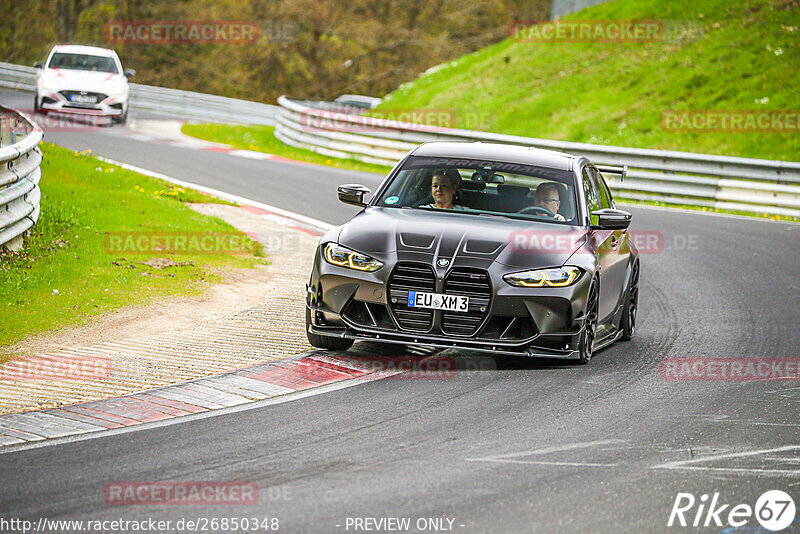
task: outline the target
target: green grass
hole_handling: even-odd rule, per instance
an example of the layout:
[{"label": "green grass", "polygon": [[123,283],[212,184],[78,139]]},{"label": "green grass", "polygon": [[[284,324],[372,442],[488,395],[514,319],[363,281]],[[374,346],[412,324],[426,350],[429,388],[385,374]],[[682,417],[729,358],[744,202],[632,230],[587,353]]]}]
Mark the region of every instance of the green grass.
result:
[{"label": "green grass", "polygon": [[68,326],[85,324],[94,317],[124,306],[144,304],[162,297],[199,294],[231,269],[251,267],[265,261],[257,244],[244,253],[178,253],[151,251],[145,255],[108,250],[109,235],[152,233],[161,234],[199,232],[223,233],[246,237],[221,219],[202,215],[183,205],[184,201],[217,201],[213,197],[191,190],[176,188],[165,182],[102,162],[86,153],[77,153],[46,143],[43,148],[41,214],[24,251],[0,254],[0,361],[11,356],[5,347],[30,335]]},{"label": "green grass", "polygon": [[721,208],[710,208],[692,205],[682,204],[678,202],[672,203],[658,201],[634,199],[630,199],[623,196],[616,196],[614,201],[618,204],[641,205],[671,208],[675,208],[712,213],[726,214],[767,219],[785,222],[800,222],[800,217],[783,215],[775,215],[764,213],[756,213],[748,211],[736,210]]},{"label": "green grass", "polygon": [[274,134],[274,127],[264,126],[238,126],[219,124],[201,124],[187,123],[182,128],[182,132],[187,135],[206,140],[230,145],[238,149],[243,149],[268,153],[294,160],[352,170],[386,174],[392,167],[367,163],[352,159],[344,159],[328,157],[306,149],[292,147],[281,142]]},{"label": "green grass", "polygon": [[671,132],[662,127],[662,113],[668,110],[800,110],[800,10],[792,0],[613,0],[564,18],[577,20],[658,19],[686,32],[669,32],[667,39],[651,43],[522,42],[509,39],[438,67],[387,96],[379,109],[428,109],[453,110],[457,127],[541,138],[622,146],[675,150],[756,158],[800,160],[800,136],[796,130],[780,133]]}]

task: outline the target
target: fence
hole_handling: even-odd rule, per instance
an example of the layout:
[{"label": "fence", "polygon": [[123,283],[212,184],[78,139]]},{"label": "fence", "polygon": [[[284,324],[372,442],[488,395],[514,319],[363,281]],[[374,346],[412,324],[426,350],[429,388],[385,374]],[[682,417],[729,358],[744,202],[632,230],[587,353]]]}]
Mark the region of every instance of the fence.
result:
[{"label": "fence", "polygon": [[[132,109],[139,109],[165,113],[183,118],[214,122],[273,125],[279,107],[273,105],[188,91],[137,84],[131,83],[130,88],[130,105]],[[36,68],[4,63],[0,63],[0,87],[31,91],[35,90]]]},{"label": "fence", "polygon": [[41,177],[40,164],[43,156],[37,147],[43,137],[42,129],[23,114],[0,106],[0,183],[0,248],[9,249],[17,249],[22,247],[24,235],[38,220],[41,194],[38,185]]},{"label": "fence", "polygon": [[397,122],[333,111],[326,105],[324,110],[311,103],[296,101],[281,96],[278,101],[281,109],[276,120],[276,136],[284,143],[334,157],[348,158],[385,165],[393,165],[409,150],[420,143],[432,141],[478,141],[531,146],[582,155],[597,164],[628,165],[629,170],[624,183],[609,175],[609,185],[617,196],[628,199],[779,215],[800,216],[800,163],[774,160],[765,160],[669,151],[608,146],[559,141]]}]

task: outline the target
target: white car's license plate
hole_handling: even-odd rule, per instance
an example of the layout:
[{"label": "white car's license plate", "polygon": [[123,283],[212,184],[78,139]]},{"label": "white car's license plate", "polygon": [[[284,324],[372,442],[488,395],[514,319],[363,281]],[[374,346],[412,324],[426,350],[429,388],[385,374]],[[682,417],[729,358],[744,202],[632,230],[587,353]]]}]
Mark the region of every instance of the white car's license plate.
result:
[{"label": "white car's license plate", "polygon": [[409,291],[408,296],[408,307],[416,307],[461,312],[467,312],[469,305],[469,296],[463,296],[451,295],[423,292]]},{"label": "white car's license plate", "polygon": [[71,101],[77,103],[89,103],[94,104],[96,101],[96,97],[92,95],[72,95]]}]

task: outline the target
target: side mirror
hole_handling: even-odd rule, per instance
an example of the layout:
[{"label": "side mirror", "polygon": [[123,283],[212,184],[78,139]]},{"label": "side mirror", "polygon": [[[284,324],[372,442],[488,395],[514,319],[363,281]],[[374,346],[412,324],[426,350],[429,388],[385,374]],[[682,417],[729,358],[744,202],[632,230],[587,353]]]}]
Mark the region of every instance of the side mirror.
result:
[{"label": "side mirror", "polygon": [[616,209],[602,209],[591,212],[591,216],[598,216],[598,224],[593,226],[594,228],[611,230],[624,229],[628,228],[630,225],[632,215],[628,212]]},{"label": "side mirror", "polygon": [[43,69],[44,65],[43,66],[43,62],[39,61],[34,63],[33,66],[34,67],[38,69]]},{"label": "side mirror", "polygon": [[364,194],[368,194],[372,191],[365,186],[358,184],[345,184],[347,185],[342,185],[337,188],[338,196],[339,200],[344,203],[354,205],[361,207],[365,207],[367,205],[363,200]]},{"label": "side mirror", "polygon": [[133,69],[124,69],[124,73],[123,73],[126,78],[131,78],[135,76],[136,75],[136,71]]}]

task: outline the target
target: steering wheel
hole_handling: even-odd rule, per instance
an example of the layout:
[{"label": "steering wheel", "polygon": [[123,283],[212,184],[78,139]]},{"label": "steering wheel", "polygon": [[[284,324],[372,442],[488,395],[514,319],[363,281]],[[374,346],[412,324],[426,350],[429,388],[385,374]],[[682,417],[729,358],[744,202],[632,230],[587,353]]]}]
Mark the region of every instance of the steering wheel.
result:
[{"label": "steering wheel", "polygon": [[542,214],[549,217],[555,217],[555,214],[548,209],[543,207],[537,206],[527,206],[517,211],[517,213],[522,214],[532,213],[535,214]]}]

